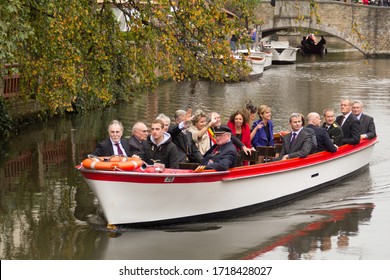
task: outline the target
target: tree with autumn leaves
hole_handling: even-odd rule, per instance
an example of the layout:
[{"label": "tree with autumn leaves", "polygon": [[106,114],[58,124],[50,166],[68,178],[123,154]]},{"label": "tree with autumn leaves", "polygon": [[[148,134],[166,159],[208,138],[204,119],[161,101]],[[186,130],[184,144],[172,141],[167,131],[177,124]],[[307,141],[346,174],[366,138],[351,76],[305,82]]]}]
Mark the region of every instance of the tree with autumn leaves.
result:
[{"label": "tree with autumn leaves", "polygon": [[[246,34],[246,25],[251,16],[251,11],[258,1],[254,0],[232,1],[220,0],[210,1],[192,0],[174,1],[168,0],[144,1],[123,1],[69,0],[65,1],[47,0],[10,0],[1,2],[0,7],[2,18],[0,24],[0,34],[7,47],[0,47],[0,61],[2,65],[9,63],[18,63],[20,73],[23,78],[22,89],[25,95],[38,100],[48,115],[59,114],[72,111],[78,112],[117,103],[124,100],[128,101],[145,91],[157,85],[159,79],[179,81],[197,79],[207,79],[213,81],[237,81],[245,77],[251,70],[243,62],[232,58],[229,46],[229,38],[234,33],[242,34],[242,44],[248,42]],[[114,15],[113,10],[122,12],[125,19],[126,31],[120,31],[118,22]],[[235,14],[228,12],[227,8],[234,10]]]}]

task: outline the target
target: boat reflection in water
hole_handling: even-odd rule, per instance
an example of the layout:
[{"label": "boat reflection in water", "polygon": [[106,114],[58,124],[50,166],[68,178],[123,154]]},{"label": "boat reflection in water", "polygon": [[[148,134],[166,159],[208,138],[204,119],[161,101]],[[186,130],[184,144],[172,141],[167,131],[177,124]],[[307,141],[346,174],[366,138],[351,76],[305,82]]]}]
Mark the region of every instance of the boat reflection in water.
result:
[{"label": "boat reflection in water", "polygon": [[[163,227],[148,230],[122,228],[117,232],[115,237],[110,233],[100,240],[99,249],[99,255],[93,256],[97,259],[136,259],[140,260],[155,259],[184,259],[189,260],[236,259],[255,259],[277,248],[282,248],[285,259],[298,259],[312,250],[325,250],[333,245],[332,240],[337,238],[337,246],[348,246],[348,237],[358,232],[359,224],[370,219],[374,204],[369,203],[348,205],[342,208],[313,211],[287,216],[269,215],[262,213],[257,216],[249,216],[235,220],[230,220],[221,222],[191,224]],[[308,236],[312,242],[307,244]],[[102,229],[106,228],[102,225]]]}]

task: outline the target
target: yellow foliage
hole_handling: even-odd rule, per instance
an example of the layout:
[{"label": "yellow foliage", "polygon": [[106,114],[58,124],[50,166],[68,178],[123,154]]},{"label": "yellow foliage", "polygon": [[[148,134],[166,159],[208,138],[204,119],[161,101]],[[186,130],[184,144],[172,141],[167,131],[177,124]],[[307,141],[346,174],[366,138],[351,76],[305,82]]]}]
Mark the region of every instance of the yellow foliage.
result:
[{"label": "yellow foliage", "polygon": [[[62,1],[48,0],[46,4],[37,3],[35,8],[42,11],[29,19],[35,31],[21,46],[19,57],[29,89],[51,114],[74,110],[82,110],[115,103],[120,99],[128,99],[128,95],[132,94],[136,88],[145,88],[154,86],[157,82],[156,70],[160,70],[164,78],[178,80],[206,78],[215,81],[223,81],[227,77],[236,81],[243,66],[231,59],[228,37],[235,30],[242,29],[245,19],[235,18],[230,20],[223,10],[225,1],[219,0],[209,2],[198,0],[189,2],[181,0],[179,9],[172,12],[170,0],[160,0],[156,6],[147,1],[136,7],[131,7],[132,2],[139,5],[139,1],[129,2],[127,7],[119,6],[128,16],[129,32],[121,33],[111,11],[111,5],[105,4],[95,9],[88,0],[72,0]],[[137,8],[137,17],[130,12]]]}]

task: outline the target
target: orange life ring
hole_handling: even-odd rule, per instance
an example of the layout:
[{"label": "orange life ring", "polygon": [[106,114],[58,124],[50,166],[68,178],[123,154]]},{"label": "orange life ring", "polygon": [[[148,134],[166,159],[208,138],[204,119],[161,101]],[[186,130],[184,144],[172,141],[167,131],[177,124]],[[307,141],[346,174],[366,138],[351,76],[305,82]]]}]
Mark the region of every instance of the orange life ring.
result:
[{"label": "orange life ring", "polygon": [[143,169],[146,168],[146,165],[141,158],[122,158],[125,160],[121,160],[121,157],[96,157],[94,158],[87,158],[82,161],[82,166],[87,169],[112,171],[115,170],[132,171],[139,168]]}]

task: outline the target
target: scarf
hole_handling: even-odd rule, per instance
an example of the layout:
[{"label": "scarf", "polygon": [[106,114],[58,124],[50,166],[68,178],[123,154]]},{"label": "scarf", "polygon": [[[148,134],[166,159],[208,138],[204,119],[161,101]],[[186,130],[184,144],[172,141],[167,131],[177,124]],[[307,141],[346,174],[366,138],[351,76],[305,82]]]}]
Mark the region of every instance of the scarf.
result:
[{"label": "scarf", "polygon": [[210,138],[213,144],[217,143],[216,142],[216,139],[214,131],[211,127],[207,129],[209,130],[207,131]]}]

